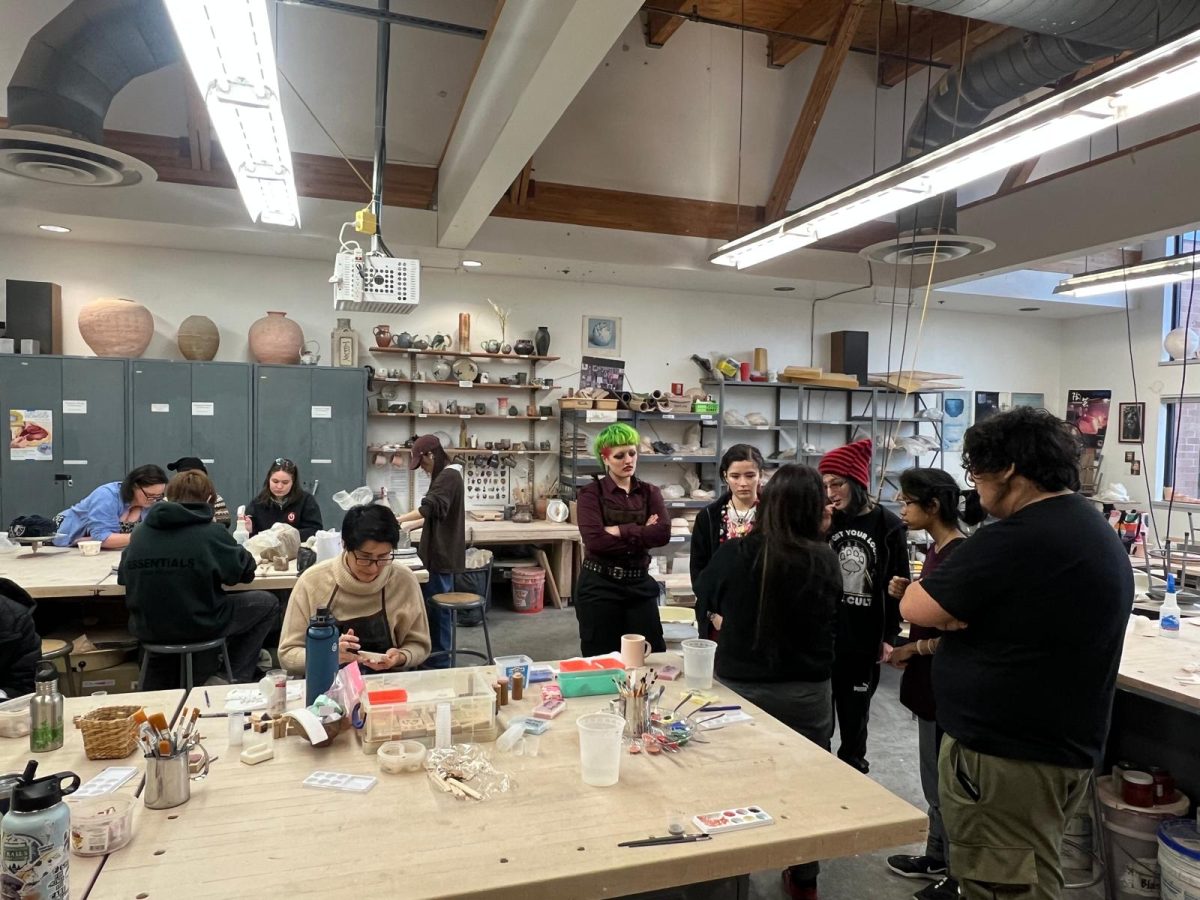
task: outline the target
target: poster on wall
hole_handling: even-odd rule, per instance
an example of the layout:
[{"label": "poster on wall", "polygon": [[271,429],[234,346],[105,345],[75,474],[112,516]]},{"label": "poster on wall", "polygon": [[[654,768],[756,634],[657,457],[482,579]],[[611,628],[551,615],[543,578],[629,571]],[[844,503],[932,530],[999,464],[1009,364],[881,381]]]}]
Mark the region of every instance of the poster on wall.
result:
[{"label": "poster on wall", "polygon": [[1111,396],[1111,390],[1069,390],[1067,400],[1066,420],[1081,436],[1083,447],[1098,449],[1103,447],[1108,424]]},{"label": "poster on wall", "polygon": [[53,458],[53,410],[44,410],[10,409],[9,415],[10,429],[10,459],[16,461],[41,460],[50,462]]},{"label": "poster on wall", "polygon": [[608,391],[613,394],[622,393],[624,380],[624,360],[594,357],[584,355],[581,360],[580,383],[580,388],[600,388]]},{"label": "poster on wall", "polygon": [[621,318],[604,315],[583,315],[582,350],[585,355],[616,357],[621,355]]},{"label": "poster on wall", "polygon": [[1118,441],[1125,443],[1141,443],[1144,439],[1146,406],[1144,402],[1118,403],[1119,433]]},{"label": "poster on wall", "polygon": [[1000,392],[975,391],[974,396],[974,423],[977,424],[995,415],[1001,411],[1000,398]]},{"label": "poster on wall", "polygon": [[963,436],[970,423],[971,402],[972,398],[970,391],[945,391],[943,397],[942,446],[943,451],[952,452],[961,452]]},{"label": "poster on wall", "polygon": [[1013,392],[1011,395],[1011,408],[1026,407],[1041,409],[1045,408],[1045,401],[1043,393],[1031,393]]}]

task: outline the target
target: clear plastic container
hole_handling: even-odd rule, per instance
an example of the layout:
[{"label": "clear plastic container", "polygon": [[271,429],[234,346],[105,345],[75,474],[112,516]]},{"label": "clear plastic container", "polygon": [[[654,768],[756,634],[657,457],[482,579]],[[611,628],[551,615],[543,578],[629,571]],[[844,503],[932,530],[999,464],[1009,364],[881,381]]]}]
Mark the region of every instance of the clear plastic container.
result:
[{"label": "clear plastic container", "polygon": [[31,730],[31,723],[30,702],[33,695],[29,694],[0,703],[0,737],[9,738],[17,738],[29,735]]},{"label": "clear plastic container", "polygon": [[378,764],[381,771],[391,774],[419,771],[422,767],[427,752],[427,748],[418,741],[389,741],[384,743],[379,747],[377,755]]},{"label": "clear plastic container", "polygon": [[111,794],[95,798],[69,802],[71,816],[70,843],[72,852],[80,856],[100,856],[114,851],[128,844],[133,835],[133,812],[137,801],[129,795]]},{"label": "clear plastic container", "polygon": [[361,708],[366,725],[359,733],[365,753],[375,753],[383,742],[395,740],[414,740],[432,748],[436,737],[436,711],[440,702],[449,704],[451,715],[451,739],[453,743],[477,743],[494,741],[497,735],[496,716],[496,696],[489,679],[477,670],[445,669],[366,676]]},{"label": "clear plastic container", "polygon": [[514,671],[520,670],[525,683],[529,684],[530,669],[534,661],[527,655],[512,655],[508,656],[499,656],[495,658],[497,678],[511,678]]}]

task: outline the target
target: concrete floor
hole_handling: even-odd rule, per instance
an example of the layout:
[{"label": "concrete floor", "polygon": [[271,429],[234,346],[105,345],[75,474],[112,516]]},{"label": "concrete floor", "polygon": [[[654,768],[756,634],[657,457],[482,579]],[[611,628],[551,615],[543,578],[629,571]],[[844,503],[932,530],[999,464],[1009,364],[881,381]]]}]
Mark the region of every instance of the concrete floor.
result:
[{"label": "concrete floor", "polygon": [[[892,792],[924,810],[925,806],[919,782],[916,727],[910,713],[897,701],[900,672],[885,666],[872,706],[868,755],[871,766],[871,777]],[[505,607],[505,587],[496,586],[498,603],[488,614],[494,655],[525,653],[534,659],[557,659],[579,654],[578,633],[574,611],[548,608],[535,615],[518,614]],[[920,853],[924,845],[913,845],[823,863],[818,889],[823,900],[905,900],[928,882],[901,878],[886,870],[885,857],[895,853]],[[785,900],[778,870],[754,873],[751,877],[750,900]],[[459,631],[460,646],[483,648],[483,636],[480,628],[464,628]],[[1068,893],[1069,897],[1084,900],[1100,900],[1104,893],[1096,888]]]}]

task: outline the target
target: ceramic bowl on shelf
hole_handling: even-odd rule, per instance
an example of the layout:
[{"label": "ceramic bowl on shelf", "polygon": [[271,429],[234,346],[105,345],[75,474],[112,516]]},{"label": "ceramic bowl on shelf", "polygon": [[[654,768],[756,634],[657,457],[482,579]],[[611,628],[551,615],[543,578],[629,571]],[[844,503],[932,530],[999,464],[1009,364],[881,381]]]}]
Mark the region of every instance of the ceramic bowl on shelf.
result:
[{"label": "ceramic bowl on shelf", "polygon": [[461,357],[454,360],[451,369],[454,378],[459,381],[474,382],[479,375],[479,369],[475,362],[469,358],[465,357]]}]

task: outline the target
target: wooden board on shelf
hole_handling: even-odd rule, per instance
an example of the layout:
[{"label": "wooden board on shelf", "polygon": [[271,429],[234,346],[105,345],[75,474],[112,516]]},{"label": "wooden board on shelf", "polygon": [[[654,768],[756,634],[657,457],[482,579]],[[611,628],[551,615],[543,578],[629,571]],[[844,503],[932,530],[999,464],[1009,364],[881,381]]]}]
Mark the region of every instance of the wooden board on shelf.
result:
[{"label": "wooden board on shelf", "polygon": [[825,371],[820,367],[787,366],[782,372],[782,376],[789,379],[796,378],[809,379],[822,377]]},{"label": "wooden board on shelf", "polygon": [[420,350],[409,348],[386,347],[388,348],[374,347],[369,349],[371,353],[394,354],[402,354],[412,356],[463,357],[478,359],[487,359],[505,362],[519,362],[526,361],[549,362],[560,360],[559,356],[547,356],[475,352],[460,352],[453,350]]},{"label": "wooden board on shelf", "polygon": [[522,384],[485,383],[475,382],[467,384],[456,381],[427,381],[407,379],[397,379],[374,377],[371,381],[386,384],[409,385],[417,387],[431,387],[509,391],[528,390],[532,391],[545,390],[555,390],[558,386]]},{"label": "wooden board on shelf", "polygon": [[837,373],[825,373],[818,377],[800,377],[790,376],[785,372],[780,375],[781,379],[801,386],[811,386],[845,388],[856,388],[860,386],[856,376]]},{"label": "wooden board on shelf", "polygon": [[473,413],[414,413],[410,412],[398,413],[370,412],[367,417],[394,417],[417,418],[443,418],[447,419],[511,421],[546,421],[552,419],[552,416],[535,416],[481,415]]}]

